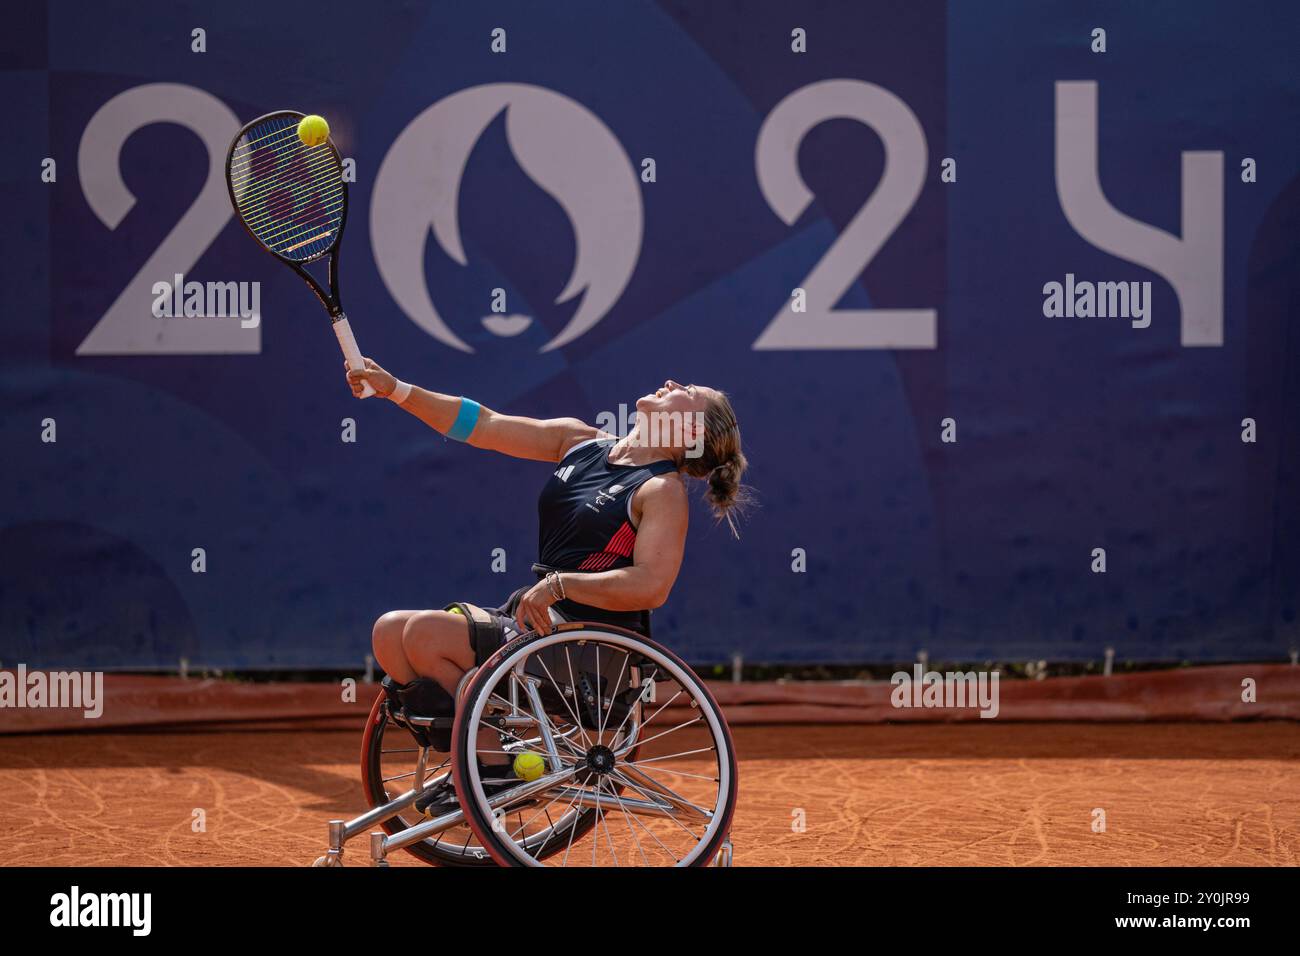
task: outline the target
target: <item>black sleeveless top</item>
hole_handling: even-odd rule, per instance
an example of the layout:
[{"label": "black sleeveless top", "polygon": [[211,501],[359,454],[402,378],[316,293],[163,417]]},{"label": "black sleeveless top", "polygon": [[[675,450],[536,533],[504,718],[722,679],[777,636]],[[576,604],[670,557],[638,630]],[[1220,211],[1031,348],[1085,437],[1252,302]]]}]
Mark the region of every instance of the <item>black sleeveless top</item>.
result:
[{"label": "black sleeveless top", "polygon": [[[590,439],[574,446],[562,459],[539,496],[539,560],[532,569],[541,576],[548,571],[597,572],[631,566],[636,533],[631,514],[633,494],[648,478],[678,470],[672,461],[657,461],[644,466],[611,464],[607,458],[617,439]],[[567,599],[554,605],[568,619],[602,621],[650,635],[649,611],[614,611],[588,606]]]}]

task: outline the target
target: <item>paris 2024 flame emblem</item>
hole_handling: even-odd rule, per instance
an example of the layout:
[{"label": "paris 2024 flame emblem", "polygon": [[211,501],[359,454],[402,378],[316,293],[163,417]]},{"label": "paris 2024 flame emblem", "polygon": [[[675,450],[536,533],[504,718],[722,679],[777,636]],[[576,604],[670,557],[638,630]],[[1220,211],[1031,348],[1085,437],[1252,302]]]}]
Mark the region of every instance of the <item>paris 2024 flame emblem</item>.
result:
[{"label": "paris 2024 flame emblem", "polygon": [[[572,225],[576,246],[573,269],[555,304],[561,304],[584,294],[579,307],[562,330],[542,347],[543,353],[572,342],[599,322],[617,301],[629,281],[638,258],[643,235],[643,210],[638,178],[626,153],[605,123],[576,101],[546,89],[526,84],[500,83],[469,88],[446,97],[419,114],[396,139],[377,175],[371,207],[371,236],[378,269],[391,295],[409,317],[442,343],[466,352],[475,351],[443,321],[430,294],[422,266],[428,229],[448,256],[463,267],[467,264],[458,221],[458,195],[470,153],[489,124],[504,110],[507,142],[521,169],[564,210]],[[484,324],[497,335],[515,335],[531,322],[527,316],[501,316]]]}]

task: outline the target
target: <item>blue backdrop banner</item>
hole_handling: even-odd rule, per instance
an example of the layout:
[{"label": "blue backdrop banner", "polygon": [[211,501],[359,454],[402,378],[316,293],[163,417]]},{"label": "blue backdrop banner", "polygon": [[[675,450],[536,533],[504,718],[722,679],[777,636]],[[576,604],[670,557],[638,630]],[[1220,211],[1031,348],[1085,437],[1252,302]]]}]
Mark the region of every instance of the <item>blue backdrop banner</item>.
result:
[{"label": "blue backdrop banner", "polygon": [[1296,4],[976,2],[709,2],[291,3],[30,4],[4,12],[2,84],[11,115],[2,173],[4,484],[0,518],[0,662],[34,667],[359,667],[380,612],[465,600],[494,605],[529,578],[537,544],[535,497],[552,469],[451,443],[385,401],[352,399],[325,312],[296,276],[256,247],[233,217],[223,175],[227,144],[243,123],[277,108],[326,115],[351,183],[340,292],[363,351],[403,379],[518,415],[574,416],[615,429],[665,377],[722,387],[734,397],[759,502],[736,540],[696,505],[682,575],[655,621],[656,635],[694,661],[815,661],[1052,658],[1278,659],[1300,642],[1296,613],[1300,560],[1300,85]]}]

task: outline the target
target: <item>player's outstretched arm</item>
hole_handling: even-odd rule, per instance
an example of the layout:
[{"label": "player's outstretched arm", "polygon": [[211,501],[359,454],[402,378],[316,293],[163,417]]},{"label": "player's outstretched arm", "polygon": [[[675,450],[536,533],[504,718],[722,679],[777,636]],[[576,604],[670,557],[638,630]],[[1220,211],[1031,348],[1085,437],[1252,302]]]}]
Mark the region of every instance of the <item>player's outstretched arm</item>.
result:
[{"label": "player's outstretched arm", "polygon": [[[464,441],[473,446],[524,459],[544,461],[558,461],[575,442],[603,435],[599,430],[574,418],[564,418],[543,420],[502,414],[472,402],[467,406],[461,397],[442,394],[414,386],[405,386],[367,357],[364,370],[348,371],[347,376],[354,395],[361,398],[362,382],[368,381],[379,397],[399,399],[401,407],[438,432]],[[399,387],[404,394],[393,396]]]}]

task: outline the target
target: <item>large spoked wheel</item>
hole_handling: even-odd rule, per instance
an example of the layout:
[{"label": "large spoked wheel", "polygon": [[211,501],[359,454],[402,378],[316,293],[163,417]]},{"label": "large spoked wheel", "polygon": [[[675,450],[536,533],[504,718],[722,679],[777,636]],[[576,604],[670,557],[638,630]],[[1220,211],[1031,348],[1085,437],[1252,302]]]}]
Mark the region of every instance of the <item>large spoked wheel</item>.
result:
[{"label": "large spoked wheel", "polygon": [[[388,803],[415,786],[422,752],[425,760],[424,791],[438,793],[437,813],[455,806],[456,792],[451,783],[451,755],[422,747],[408,728],[393,720],[387,705],[387,695],[381,690],[372,706],[363,737],[361,758],[363,787],[370,807],[374,808]],[[460,823],[405,847],[408,852],[426,863],[445,866],[493,866],[495,862],[481,845],[468,825]],[[551,814],[545,826],[533,826],[528,843],[530,851],[542,857],[566,845],[572,834],[584,834],[597,823],[594,811],[576,809],[566,814]],[[427,819],[414,806],[379,824],[390,835],[395,835]]]},{"label": "large spoked wheel", "polygon": [[[501,648],[479,668],[459,702],[453,736],[452,766],[459,802],[476,840],[498,864],[512,866],[708,866],[728,838],[737,792],[736,760],[730,733],[713,696],[685,663],[662,645],[622,628],[572,622],[547,635],[528,634]],[[533,766],[526,779],[505,787],[480,773],[480,766],[508,760],[517,764],[524,753]],[[534,833],[553,816],[580,810],[596,818],[588,831],[550,827],[539,854]]]}]

